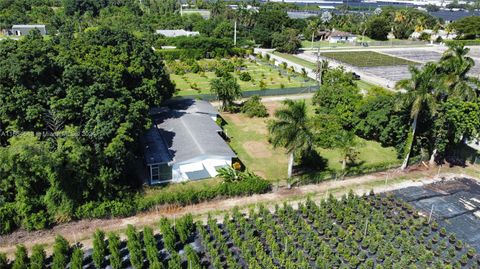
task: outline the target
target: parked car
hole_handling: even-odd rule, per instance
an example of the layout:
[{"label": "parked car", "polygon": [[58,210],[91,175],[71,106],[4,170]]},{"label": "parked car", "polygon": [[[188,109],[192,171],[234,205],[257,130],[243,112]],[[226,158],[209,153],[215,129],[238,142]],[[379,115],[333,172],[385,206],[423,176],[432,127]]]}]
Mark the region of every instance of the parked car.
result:
[{"label": "parked car", "polygon": [[360,80],[360,75],[356,74],[358,73],[352,72],[352,76],[354,80]]}]

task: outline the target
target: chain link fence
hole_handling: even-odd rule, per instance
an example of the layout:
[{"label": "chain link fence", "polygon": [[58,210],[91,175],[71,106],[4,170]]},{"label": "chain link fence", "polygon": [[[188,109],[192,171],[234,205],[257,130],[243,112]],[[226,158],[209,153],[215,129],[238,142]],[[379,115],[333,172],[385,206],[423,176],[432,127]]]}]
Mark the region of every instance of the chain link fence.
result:
[{"label": "chain link fence", "polygon": [[[242,92],[242,98],[248,98],[255,95],[262,96],[274,96],[291,95],[300,94],[313,93],[317,91],[319,87],[311,85],[311,86],[300,87],[282,88],[275,89],[253,90],[246,90]],[[207,101],[214,101],[218,100],[217,96],[213,94],[200,94],[196,95],[176,96],[182,98],[186,98],[199,99]]]}]

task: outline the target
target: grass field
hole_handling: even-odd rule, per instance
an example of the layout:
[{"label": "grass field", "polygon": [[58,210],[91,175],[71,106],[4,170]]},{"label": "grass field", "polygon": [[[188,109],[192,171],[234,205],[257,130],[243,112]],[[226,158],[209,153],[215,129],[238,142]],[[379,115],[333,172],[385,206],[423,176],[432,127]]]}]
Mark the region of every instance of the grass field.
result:
[{"label": "grass field", "polygon": [[[249,72],[252,77],[252,81],[241,81],[236,73],[232,73],[237,79],[237,81],[243,91],[253,90],[257,90],[261,89],[260,85],[260,81],[265,82],[265,89],[275,89],[284,87],[287,88],[308,86],[314,84],[309,78],[307,81],[298,74],[290,74],[280,73],[278,69],[260,63],[250,62],[245,62],[246,66],[245,72]],[[214,72],[207,72],[203,73],[190,73],[183,75],[179,75],[171,74],[170,77],[175,82],[177,90],[177,95],[182,96],[188,95],[205,94],[210,93],[210,81],[216,77]]]},{"label": "grass field", "polygon": [[315,63],[305,60],[295,56],[295,55],[277,52],[275,51],[273,54],[283,58],[292,62],[303,66],[307,68],[313,69],[317,68],[316,67]]},{"label": "grass field", "polygon": [[351,65],[361,67],[391,66],[404,65],[418,64],[418,63],[399,58],[394,57],[379,53],[371,51],[353,51],[351,52],[326,52],[321,54],[322,56],[345,63]]},{"label": "grass field", "polygon": [[[249,118],[243,114],[223,114],[224,119],[229,123],[225,127],[226,133],[231,139],[231,146],[246,166],[249,169],[271,181],[286,179],[287,171],[287,157],[283,149],[274,149],[268,141],[267,119],[261,118]],[[358,148],[358,163],[368,165],[380,163],[393,162],[397,161],[396,152],[393,148],[384,148],[379,143],[358,138],[360,146]],[[319,152],[322,157],[328,160],[328,168],[337,171],[341,169],[341,156],[339,151],[335,149],[319,149]],[[281,106],[281,102],[270,102],[266,103],[270,116]],[[313,108],[308,99],[309,107],[309,113],[313,113]]]}]

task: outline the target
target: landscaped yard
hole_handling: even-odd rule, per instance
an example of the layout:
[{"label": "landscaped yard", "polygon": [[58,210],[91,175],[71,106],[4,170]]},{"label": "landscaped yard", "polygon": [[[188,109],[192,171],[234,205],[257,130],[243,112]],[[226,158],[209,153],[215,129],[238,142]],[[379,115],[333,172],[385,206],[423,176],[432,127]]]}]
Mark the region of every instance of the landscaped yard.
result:
[{"label": "landscaped yard", "polygon": [[325,52],[321,54],[322,56],[345,63],[350,65],[362,67],[389,66],[406,65],[418,64],[418,63],[395,57],[371,51],[353,51],[351,52]]},{"label": "landscaped yard", "polygon": [[[287,157],[283,149],[274,149],[268,141],[267,118],[250,118],[243,114],[233,114],[225,113],[222,115],[228,123],[225,127],[226,133],[231,139],[231,146],[248,169],[272,181],[285,179],[287,175]],[[360,145],[358,148],[358,162],[362,165],[372,165],[386,163],[393,163],[397,161],[396,152],[393,148],[384,148],[379,143],[372,141],[367,141],[359,138]],[[320,149],[319,152],[322,157],[328,159],[328,168],[337,171],[341,169],[341,156],[339,150],[333,149]],[[271,118],[274,113],[282,104],[279,102],[267,102],[266,104]],[[313,113],[313,109],[309,109],[310,113]]]},{"label": "landscaped yard", "polygon": [[[264,89],[269,89],[299,87],[307,86],[315,84],[310,79],[306,80],[298,74],[287,73],[286,71],[280,71],[276,68],[261,63],[245,61],[246,69],[241,72],[247,72],[251,75],[252,79],[251,81],[241,81],[236,72],[232,73],[243,91],[256,90],[262,89],[261,85],[261,81],[263,81]],[[177,95],[183,96],[187,95],[206,94],[210,94],[210,81],[216,77],[215,72],[205,72],[203,73],[189,73],[182,75],[171,74],[170,77],[175,82],[177,90]]]}]

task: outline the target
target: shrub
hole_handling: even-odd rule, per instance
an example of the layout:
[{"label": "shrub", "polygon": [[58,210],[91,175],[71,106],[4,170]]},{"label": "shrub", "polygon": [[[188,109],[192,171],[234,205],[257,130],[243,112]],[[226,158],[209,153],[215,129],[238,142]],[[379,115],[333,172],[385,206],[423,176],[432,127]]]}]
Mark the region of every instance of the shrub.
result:
[{"label": "shrub", "polygon": [[119,236],[112,232],[111,231],[108,235],[108,244],[109,254],[110,252],[109,260],[110,266],[114,269],[120,269],[121,267],[121,262],[120,245],[120,241]]},{"label": "shrub", "polygon": [[187,245],[185,248],[185,252],[187,259],[188,264],[188,268],[195,269],[200,269],[202,268],[200,262],[200,260],[197,254],[190,245]]},{"label": "shrub", "polygon": [[39,245],[34,245],[32,249],[32,254],[30,260],[30,269],[41,269],[45,268],[46,253],[45,252],[43,246]]},{"label": "shrub", "polygon": [[259,82],[259,86],[261,90],[265,90],[267,86],[264,80],[263,79]]},{"label": "shrub", "polygon": [[29,263],[28,254],[26,249],[24,245],[17,245],[16,248],[15,256],[15,260],[13,264],[12,269],[27,269],[28,263]]},{"label": "shrub", "polygon": [[68,241],[66,239],[59,235],[56,236],[54,246],[53,252],[53,256],[52,269],[64,269],[68,263],[69,257],[69,249],[70,249]]},{"label": "shrub", "polygon": [[159,263],[158,255],[157,242],[154,236],[152,228],[146,227],[143,232],[144,241],[147,259],[149,263],[149,268],[157,268],[160,266]]},{"label": "shrub", "polygon": [[162,218],[160,221],[160,231],[163,237],[163,241],[165,245],[165,248],[172,253],[173,252],[175,252],[176,235],[170,223],[167,218]]},{"label": "shrub", "polygon": [[141,269],[143,266],[143,256],[142,247],[138,233],[132,225],[128,225],[127,228],[127,239],[128,237],[127,245],[130,255],[130,261],[132,266],[136,269]]},{"label": "shrub", "polygon": [[79,207],[76,211],[76,217],[80,219],[87,218],[94,218],[117,217],[123,217],[132,215],[135,211],[135,202],[130,200],[121,201],[113,200],[114,201],[94,202],[90,202],[83,205]]},{"label": "shrub", "polygon": [[224,68],[220,67],[215,70],[215,75],[220,78],[221,77],[226,77],[230,76],[230,75],[229,71]]},{"label": "shrub", "polygon": [[[81,248],[77,246],[75,246],[73,250],[71,261],[71,269],[82,269],[83,267],[83,258],[84,254]],[[97,268],[99,268],[98,266]]]},{"label": "shrub", "polygon": [[181,243],[185,243],[191,235],[195,227],[193,220],[192,214],[188,214],[177,220],[176,225],[176,227],[175,227],[179,237]]},{"label": "shrub", "polygon": [[93,243],[93,252],[92,256],[94,264],[97,268],[101,268],[104,261],[104,257],[106,256],[106,252],[105,233],[102,231],[97,229],[94,234]]},{"label": "shrub", "polygon": [[242,107],[241,112],[246,114],[249,117],[267,117],[268,115],[267,109],[266,109],[265,105],[261,102],[261,98],[257,95],[253,95],[250,99],[245,102],[244,102]]},{"label": "shrub", "polygon": [[11,232],[15,229],[18,228],[19,223],[18,219],[18,215],[16,211],[15,203],[5,203],[4,205],[0,207],[0,234],[7,234]]},{"label": "shrub", "polygon": [[182,269],[181,263],[182,265],[181,258],[177,252],[175,251],[172,253],[171,254],[170,259],[168,261],[168,268],[171,269]]},{"label": "shrub", "polygon": [[8,262],[7,257],[5,253],[0,253],[0,269],[7,269],[8,267]]},{"label": "shrub", "polygon": [[249,72],[241,72],[239,76],[239,79],[242,81],[251,81],[252,78]]}]

